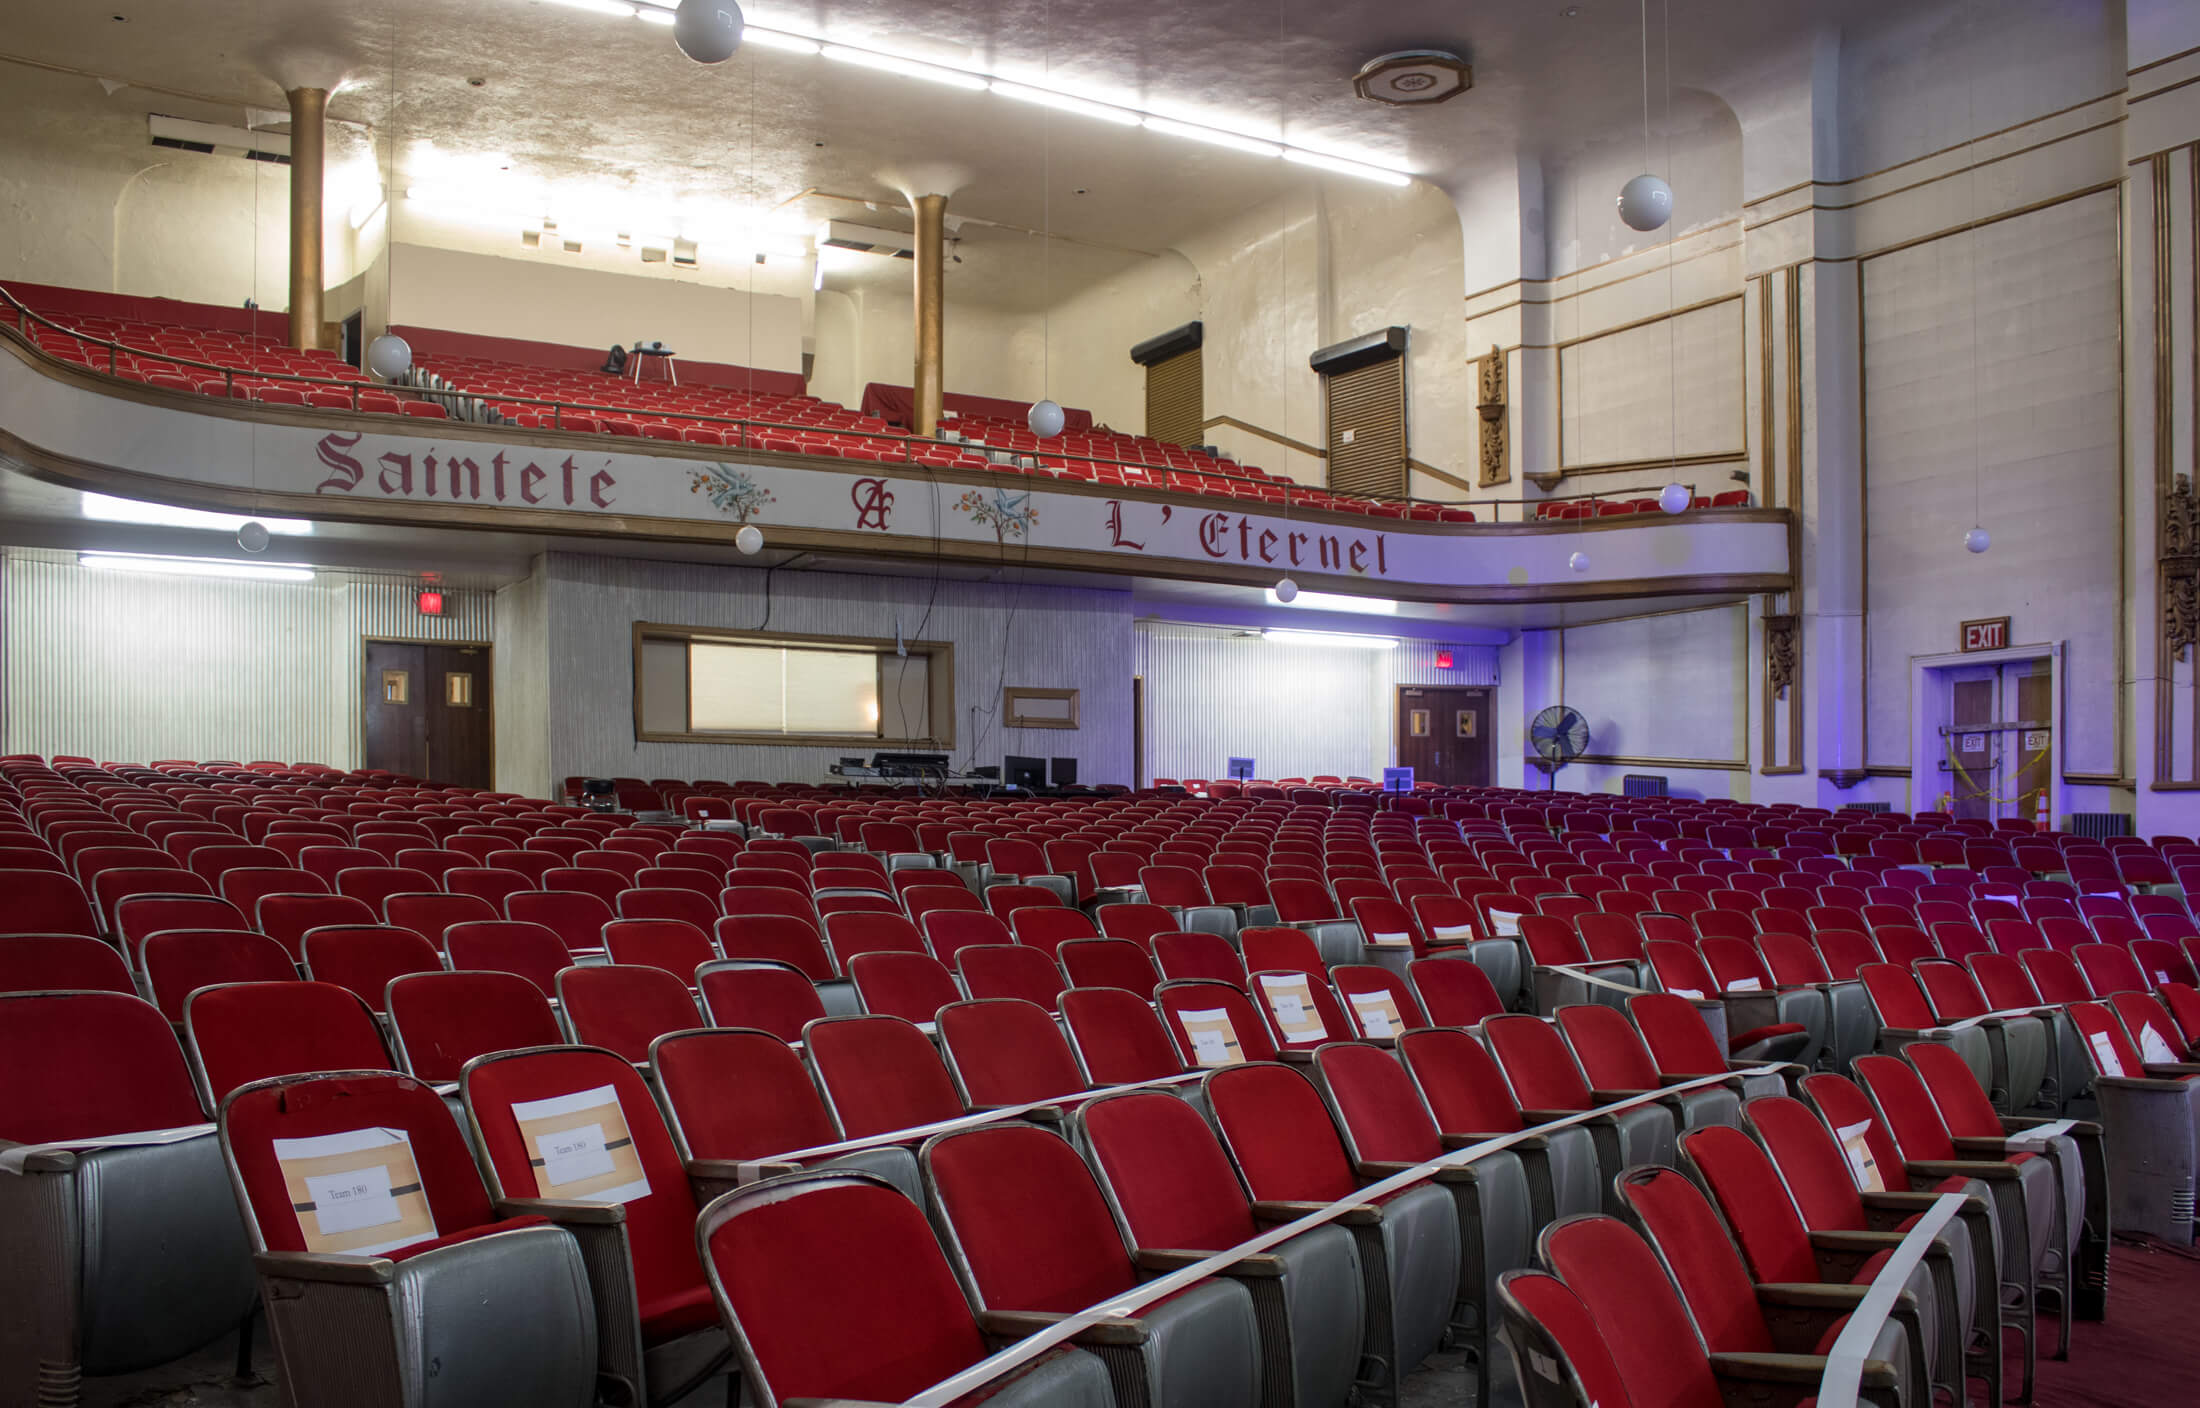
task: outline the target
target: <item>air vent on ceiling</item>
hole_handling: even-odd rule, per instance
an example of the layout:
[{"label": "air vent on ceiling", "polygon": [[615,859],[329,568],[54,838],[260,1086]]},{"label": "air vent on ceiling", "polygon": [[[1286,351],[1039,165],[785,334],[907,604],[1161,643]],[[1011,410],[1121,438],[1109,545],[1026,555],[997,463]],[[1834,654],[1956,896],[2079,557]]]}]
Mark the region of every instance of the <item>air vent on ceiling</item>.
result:
[{"label": "air vent on ceiling", "polygon": [[290,138],[279,133],[180,119],[156,113],[147,115],[151,144],[158,147],[286,165],[290,164]]},{"label": "air vent on ceiling", "polygon": [[827,221],[819,229],[816,237],[817,245],[896,258],[914,259],[914,237],[905,233],[839,221]]}]

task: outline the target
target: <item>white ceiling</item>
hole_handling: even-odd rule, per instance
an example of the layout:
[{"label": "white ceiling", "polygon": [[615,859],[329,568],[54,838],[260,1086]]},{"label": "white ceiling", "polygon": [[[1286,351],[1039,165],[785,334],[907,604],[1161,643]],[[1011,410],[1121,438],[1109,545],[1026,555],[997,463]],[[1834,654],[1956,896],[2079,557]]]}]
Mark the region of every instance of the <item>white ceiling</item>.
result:
[{"label": "white ceiling", "polygon": [[[345,81],[330,113],[363,126],[348,139],[354,162],[387,161],[394,133],[397,186],[508,177],[530,187],[585,188],[672,209],[728,206],[880,221],[860,206],[809,192],[896,204],[896,173],[921,163],[952,163],[968,174],[950,209],[970,218],[1059,233],[1044,282],[1027,277],[1041,241],[1007,230],[965,226],[969,274],[1017,272],[1009,302],[1034,307],[1311,181],[1354,182],[1277,161],[757,45],[714,69],[687,62],[663,27],[530,0],[83,0],[73,4],[13,5],[1,47],[11,55],[217,100],[195,107],[169,94],[107,93],[85,78],[85,100],[236,122],[245,104],[279,110],[284,83]],[[1473,7],[1423,0],[1354,5],[1291,0],[989,0],[916,7],[888,0],[799,0],[750,6],[750,19],[918,58],[1024,77],[1414,172],[1458,193],[1520,152],[1552,152],[1641,123],[1639,8],[1619,0],[1516,0]],[[1691,0],[1672,17],[1672,84],[1717,92],[1823,25],[1851,25],[1917,5],[1898,0]],[[1474,90],[1438,107],[1402,110],[1357,100],[1348,78],[1371,55],[1406,47],[1452,48],[1475,63]],[[1650,9],[1652,86],[1663,88],[1663,1]],[[984,302],[992,292],[971,276],[962,295]]]}]

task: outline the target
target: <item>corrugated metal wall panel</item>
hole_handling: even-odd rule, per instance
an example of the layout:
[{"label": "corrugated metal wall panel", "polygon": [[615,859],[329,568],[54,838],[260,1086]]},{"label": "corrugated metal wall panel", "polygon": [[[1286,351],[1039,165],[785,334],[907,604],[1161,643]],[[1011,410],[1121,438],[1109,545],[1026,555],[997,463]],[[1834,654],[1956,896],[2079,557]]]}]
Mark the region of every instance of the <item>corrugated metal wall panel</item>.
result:
[{"label": "corrugated metal wall panel", "polygon": [[[1145,681],[1145,776],[1212,778],[1222,774],[1229,756],[1252,756],[1262,778],[1332,774],[1374,777],[1394,759],[1395,691],[1399,685],[1497,686],[1498,647],[1445,645],[1404,638],[1393,651],[1277,645],[1258,637],[1213,629],[1148,623],[1140,627],[1136,667]],[[1434,664],[1437,649],[1451,649],[1454,667],[1440,670]]]},{"label": "corrugated metal wall panel", "polygon": [[[994,764],[1005,754],[1077,757],[1083,782],[1131,781],[1130,696],[1133,633],[1128,592],[945,581],[937,586],[924,579],[787,571],[769,577],[763,570],[553,554],[544,559],[548,576],[546,676],[549,687],[549,756],[553,773],[687,778],[825,781],[829,764],[859,748],[636,742],[633,725],[631,632],[635,621],[891,640],[898,622],[906,639],[950,640],[955,646],[955,764]],[[1079,688],[1082,726],[1075,730],[1000,728],[997,717],[1002,686]]]},{"label": "corrugated metal wall panel", "polygon": [[546,577],[539,557],[529,578],[499,589],[495,600],[493,670],[495,708],[496,788],[532,796],[554,796],[549,757],[549,714],[547,664]]},{"label": "corrugated metal wall panel", "polygon": [[5,563],[7,688],[6,751],[90,754],[103,760],[147,762],[154,757],[265,759],[349,767],[359,763],[361,638],[367,635],[446,640],[490,640],[494,597],[485,592],[448,592],[446,617],[420,617],[409,585],[328,578],[297,584],[129,574],[84,569],[74,561],[10,552]]}]

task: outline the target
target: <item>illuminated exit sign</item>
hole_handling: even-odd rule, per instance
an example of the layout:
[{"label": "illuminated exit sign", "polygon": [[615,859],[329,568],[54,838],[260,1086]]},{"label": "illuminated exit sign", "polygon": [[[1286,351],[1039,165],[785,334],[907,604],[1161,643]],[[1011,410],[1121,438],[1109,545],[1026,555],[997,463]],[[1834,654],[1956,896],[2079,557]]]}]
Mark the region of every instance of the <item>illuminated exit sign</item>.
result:
[{"label": "illuminated exit sign", "polygon": [[1962,622],[1960,630],[1960,650],[1965,653],[2003,649],[2009,645],[2010,616]]}]

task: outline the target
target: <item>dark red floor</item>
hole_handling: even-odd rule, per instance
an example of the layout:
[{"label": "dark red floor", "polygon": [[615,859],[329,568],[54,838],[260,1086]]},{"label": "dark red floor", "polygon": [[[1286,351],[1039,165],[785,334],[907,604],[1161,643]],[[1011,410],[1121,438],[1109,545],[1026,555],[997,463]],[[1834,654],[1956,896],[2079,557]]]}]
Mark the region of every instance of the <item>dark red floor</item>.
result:
[{"label": "dark red floor", "polygon": [[2054,1347],[2054,1321],[2044,1316],[2039,1322],[2042,1353],[2037,1372],[2036,1401],[2040,1408],[2175,1408],[2200,1403],[2200,1251],[2117,1245],[2112,1252],[2107,1320],[2096,1323],[2078,1322],[2073,1328],[2070,1358],[2059,1363],[2045,1356]]}]

